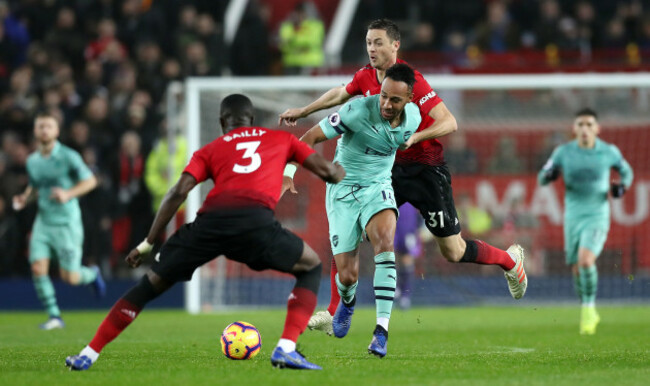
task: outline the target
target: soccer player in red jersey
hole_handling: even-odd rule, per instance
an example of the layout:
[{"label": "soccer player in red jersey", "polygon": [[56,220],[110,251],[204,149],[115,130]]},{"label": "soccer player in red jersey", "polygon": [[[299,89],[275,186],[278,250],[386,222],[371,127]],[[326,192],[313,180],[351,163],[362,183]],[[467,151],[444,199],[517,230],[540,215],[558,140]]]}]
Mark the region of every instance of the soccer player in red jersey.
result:
[{"label": "soccer player in red jersey", "polygon": [[[524,255],[522,247],[515,244],[504,251],[479,240],[467,240],[462,238],[452,193],[451,176],[445,164],[442,145],[436,138],[451,134],[457,130],[457,121],[441,99],[419,72],[415,70],[416,76],[412,101],[419,107],[422,121],[417,131],[407,141],[405,150],[398,151],[392,173],[393,186],[398,207],[407,201],[418,209],[428,229],[434,236],[442,254],[448,261],[501,266],[504,271],[512,296],[518,300],[524,295],[527,285],[527,279],[523,265]],[[386,19],[379,19],[369,24],[366,37],[366,46],[370,63],[358,71],[348,85],[332,88],[306,107],[288,109],[279,116],[279,122],[294,126],[297,120],[318,111],[344,103],[355,95],[369,96],[379,93],[387,69],[395,63],[406,63],[396,57],[400,44],[400,33],[396,24]],[[310,321],[309,327],[330,333],[332,316],[339,302],[339,297],[335,284],[336,266],[332,259],[331,282],[331,300],[327,311],[318,312]],[[289,190],[296,193],[290,173],[285,172],[283,191]]]},{"label": "soccer player in red jersey", "polygon": [[175,186],[168,191],[156,215],[148,235],[126,258],[130,266],[137,267],[151,250],[152,245],[193,188],[207,179],[212,179],[215,185],[206,198],[194,222],[184,225],[163,245],[152,266],[139,283],[117,301],[99,327],[93,339],[79,354],[66,358],[66,365],[73,370],[87,370],[97,359],[102,349],[122,332],[136,317],[146,304],[164,292],[177,282],[190,280],[195,269],[221,255],[244,264],[255,270],[271,269],[292,274],[298,279],[288,299],[288,311],[282,336],[271,356],[271,362],[275,367],[301,369],[321,369],[316,365],[309,362],[295,349],[297,337],[303,332],[316,305],[322,267],[318,255],[301,239],[281,226],[274,216],[273,211],[281,195],[282,172],[288,161],[297,162],[327,182],[337,183],[344,178],[345,172],[340,165],[330,163],[290,133],[253,126],[253,106],[248,98],[240,94],[226,96],[221,104],[220,121],[225,134],[195,152]]}]

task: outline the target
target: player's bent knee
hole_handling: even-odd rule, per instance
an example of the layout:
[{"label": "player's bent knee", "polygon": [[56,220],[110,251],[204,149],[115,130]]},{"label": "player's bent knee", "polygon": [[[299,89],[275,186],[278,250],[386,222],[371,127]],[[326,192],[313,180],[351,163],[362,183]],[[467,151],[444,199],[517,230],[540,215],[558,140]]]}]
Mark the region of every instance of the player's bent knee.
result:
[{"label": "player's bent knee", "polygon": [[292,270],[295,273],[310,270],[321,264],[321,261],[317,253],[306,243],[304,243],[303,253],[298,261],[294,266]]},{"label": "player's bent knee", "polygon": [[358,281],[358,270],[353,269],[343,270],[339,268],[338,274],[339,280],[342,284],[346,286],[350,286],[354,284]]}]

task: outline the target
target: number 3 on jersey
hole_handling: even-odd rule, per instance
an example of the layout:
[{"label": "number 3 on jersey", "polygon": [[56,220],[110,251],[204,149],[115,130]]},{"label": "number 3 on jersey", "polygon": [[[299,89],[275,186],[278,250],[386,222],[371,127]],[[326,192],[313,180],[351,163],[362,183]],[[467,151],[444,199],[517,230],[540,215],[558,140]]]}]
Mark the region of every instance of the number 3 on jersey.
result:
[{"label": "number 3 on jersey", "polygon": [[250,158],[251,162],[247,165],[243,165],[235,164],[233,167],[233,171],[236,173],[245,174],[250,173],[258,169],[261,165],[261,157],[256,151],[259,146],[261,142],[259,141],[255,141],[253,142],[245,142],[237,143],[236,150],[245,150],[244,154],[242,155],[242,159]]}]

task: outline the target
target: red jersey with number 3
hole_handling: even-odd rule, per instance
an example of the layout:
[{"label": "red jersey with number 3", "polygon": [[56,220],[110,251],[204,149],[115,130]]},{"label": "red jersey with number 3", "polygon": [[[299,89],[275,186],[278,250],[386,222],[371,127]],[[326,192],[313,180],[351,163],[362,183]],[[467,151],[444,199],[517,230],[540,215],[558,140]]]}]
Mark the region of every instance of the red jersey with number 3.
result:
[{"label": "red jersey with number 3", "polygon": [[207,196],[199,212],[201,213],[214,208],[240,206],[263,206],[274,209],[280,197],[284,169],[287,163],[293,161],[302,164],[306,158],[315,152],[311,147],[300,141],[291,133],[259,127],[240,127],[216,139],[194,153],[184,172],[192,175],[199,183],[209,179],[213,180],[214,186]]},{"label": "red jersey with number 3", "polygon": [[[397,151],[396,162],[401,163],[423,163],[429,165],[440,165],[444,164],[443,148],[440,142],[435,139],[420,142],[403,151]],[[432,125],[434,121],[429,115],[430,110],[442,101],[442,100],[432,88],[419,71],[415,70],[415,83],[413,89],[413,97],[412,102],[416,104],[420,110],[422,120],[417,131],[420,131]],[[381,84],[378,80],[377,75],[377,70],[369,64],[356,72],[351,82],[346,85],[346,90],[349,95],[360,95],[369,96],[381,93]],[[396,63],[402,63],[409,64],[399,58]]]}]

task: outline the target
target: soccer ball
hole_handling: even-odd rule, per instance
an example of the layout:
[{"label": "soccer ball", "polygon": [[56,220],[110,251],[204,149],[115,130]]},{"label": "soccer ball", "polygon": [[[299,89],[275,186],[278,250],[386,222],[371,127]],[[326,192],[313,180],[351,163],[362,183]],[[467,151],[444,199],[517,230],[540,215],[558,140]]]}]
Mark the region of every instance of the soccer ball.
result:
[{"label": "soccer ball", "polygon": [[223,354],[227,357],[234,360],[251,359],[257,355],[261,348],[261,337],[259,332],[256,327],[249,323],[241,321],[237,321],[227,326],[224,330],[221,336],[221,345]]}]

